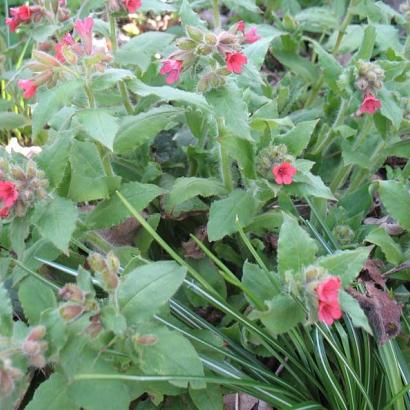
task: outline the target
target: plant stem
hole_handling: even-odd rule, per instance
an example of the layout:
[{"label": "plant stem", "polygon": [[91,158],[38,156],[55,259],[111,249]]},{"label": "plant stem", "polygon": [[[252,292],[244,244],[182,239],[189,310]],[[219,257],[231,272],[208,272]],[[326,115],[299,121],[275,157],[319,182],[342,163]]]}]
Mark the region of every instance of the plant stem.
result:
[{"label": "plant stem", "polygon": [[[111,45],[113,53],[117,52],[118,47],[117,40],[116,20],[112,13],[111,14],[107,7],[107,13],[109,21],[110,29],[110,37]],[[125,85],[123,81],[118,81],[118,88],[120,92],[122,99],[123,104],[128,114],[134,114],[134,109],[130,100],[128,92]]]},{"label": "plant stem", "polygon": [[[338,170],[335,177],[334,177],[330,186],[332,192],[336,192],[344,183],[346,179],[353,169],[353,165],[344,166],[342,162],[339,166]],[[366,138],[368,134],[371,129],[373,123],[372,120],[372,116],[366,115],[361,131],[356,141],[353,146],[353,150],[356,151]]]},{"label": "plant stem", "polygon": [[221,28],[221,19],[219,7],[219,0],[213,0],[213,10],[214,24],[214,28],[218,30],[219,29]]},{"label": "plant stem", "polygon": [[233,189],[233,182],[231,169],[232,165],[231,161],[225,150],[223,142],[224,136],[225,131],[224,130],[223,120],[220,118],[217,119],[218,126],[219,140],[219,157],[222,180],[228,192],[231,192]]},{"label": "plant stem", "polygon": [[96,108],[96,105],[94,96],[91,88],[89,84],[88,80],[85,81],[84,87],[88,100],[90,108]]}]

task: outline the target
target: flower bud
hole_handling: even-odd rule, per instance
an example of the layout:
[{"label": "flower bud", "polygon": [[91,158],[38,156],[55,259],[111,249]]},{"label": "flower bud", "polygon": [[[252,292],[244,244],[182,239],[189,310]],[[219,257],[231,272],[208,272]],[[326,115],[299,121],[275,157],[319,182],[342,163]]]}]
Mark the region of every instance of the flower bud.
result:
[{"label": "flower bud", "polygon": [[199,42],[203,40],[204,34],[202,30],[196,27],[188,25],[187,27],[186,25],[186,30],[187,34],[190,38],[196,42]]},{"label": "flower bud", "polygon": [[89,265],[94,272],[101,272],[107,269],[107,267],[106,262],[104,258],[101,254],[95,252],[91,254],[88,256],[87,261]]},{"label": "flower bud", "polygon": [[0,365],[0,396],[6,397],[12,393],[15,387],[15,381],[20,379],[23,377],[23,373],[18,369],[13,367],[10,359],[6,358]]},{"label": "flower bud", "polygon": [[24,180],[26,179],[26,175],[22,168],[18,166],[12,166],[10,170],[12,177],[18,180]]},{"label": "flower bud", "polygon": [[297,29],[299,25],[296,19],[294,19],[291,15],[287,14],[283,17],[283,26],[285,30],[289,31],[293,31]]},{"label": "flower bud", "polygon": [[200,44],[199,46],[198,44],[197,50],[196,48],[197,54],[204,55],[208,55],[212,53],[213,49],[213,47],[209,45],[205,44]]},{"label": "flower bud", "polygon": [[342,244],[349,244],[353,239],[355,235],[353,230],[347,225],[338,225],[334,227],[333,232],[334,235],[338,241]]},{"label": "flower bud", "polygon": [[63,300],[67,301],[80,302],[80,303],[84,302],[85,298],[85,292],[82,291],[76,284],[72,283],[67,283],[63,288],[59,290],[59,295]]},{"label": "flower bud", "polygon": [[33,341],[37,341],[43,339],[46,333],[46,329],[45,326],[42,325],[38,325],[32,329],[27,338],[27,340]]},{"label": "flower bud", "polygon": [[75,304],[67,304],[62,306],[59,310],[60,314],[61,315],[63,319],[68,321],[76,319],[84,313],[85,309],[83,305]]},{"label": "flower bud", "polygon": [[22,351],[24,355],[29,356],[35,356],[41,353],[41,348],[40,343],[39,343],[36,341],[25,340],[22,344]]},{"label": "flower bud", "polygon": [[106,260],[107,268],[113,273],[118,274],[120,270],[120,261],[118,257],[113,253],[115,252],[110,251],[107,255]]},{"label": "flower bud", "polygon": [[26,172],[28,178],[32,178],[36,177],[37,173],[37,169],[35,163],[32,161],[28,161],[27,165]]},{"label": "flower bud", "polygon": [[355,82],[356,86],[359,90],[363,91],[367,89],[369,85],[368,81],[365,78],[361,77]]},{"label": "flower bud", "polygon": [[177,40],[176,44],[179,49],[189,51],[189,50],[193,50],[196,46],[196,42],[191,39],[187,38],[180,38],[182,39]]},{"label": "flower bud", "polygon": [[34,356],[29,357],[29,361],[30,365],[39,369],[41,369],[45,367],[46,365],[46,360],[44,356],[45,355],[39,354]]},{"label": "flower bud", "polygon": [[205,43],[209,45],[214,46],[216,45],[218,40],[215,34],[211,33],[206,33],[205,38]]},{"label": "flower bud", "polygon": [[40,63],[41,63],[49,67],[56,67],[60,65],[60,64],[56,58],[44,52],[38,50],[34,50],[32,53],[34,59]]}]

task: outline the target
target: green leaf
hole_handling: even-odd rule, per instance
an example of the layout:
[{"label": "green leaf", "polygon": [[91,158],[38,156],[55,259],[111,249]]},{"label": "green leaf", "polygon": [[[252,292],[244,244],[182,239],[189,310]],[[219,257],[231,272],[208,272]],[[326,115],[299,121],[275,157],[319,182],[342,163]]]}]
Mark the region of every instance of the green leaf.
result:
[{"label": "green leaf", "polygon": [[182,0],[178,13],[181,19],[183,26],[191,25],[196,27],[199,28],[206,29],[206,24],[192,8],[188,0]]},{"label": "green leaf", "polygon": [[269,301],[265,302],[269,310],[261,312],[256,310],[252,311],[249,317],[253,320],[257,319],[261,320],[268,330],[275,335],[281,334],[287,332],[305,320],[305,313],[301,306],[289,295],[277,295]]},{"label": "green leaf", "polygon": [[89,109],[77,113],[76,117],[79,121],[82,127],[89,136],[102,144],[112,151],[115,137],[119,127],[118,124],[117,119],[106,111],[101,109]]},{"label": "green leaf", "polygon": [[[98,204],[96,208],[87,216],[86,221],[87,225],[92,229],[103,228],[107,228],[118,224],[124,221],[130,214],[117,195],[113,195],[111,198]],[[137,211],[141,211],[154,199],[165,192],[164,190],[153,184],[144,184],[137,182],[131,182],[121,186],[119,191],[130,203]]]},{"label": "green leaf", "polygon": [[384,116],[388,118],[396,129],[400,127],[401,122],[403,118],[403,112],[402,110],[394,98],[391,92],[384,88],[378,91],[377,96],[381,101],[381,106],[380,113]]},{"label": "green leaf", "polygon": [[10,240],[12,247],[13,251],[16,252],[18,258],[20,259],[25,249],[25,242],[30,232],[30,228],[31,224],[30,221],[29,216],[26,215],[25,217],[15,217],[12,221],[9,228],[9,232]]},{"label": "green leaf", "polygon": [[307,121],[299,123],[295,127],[285,134],[275,138],[278,142],[286,144],[288,148],[288,152],[296,157],[301,155],[309,143],[314,130],[319,120],[314,120],[312,121]]},{"label": "green leaf", "polygon": [[72,144],[70,154],[71,174],[71,178],[68,196],[76,202],[81,202],[94,200],[98,199],[107,198],[119,185],[121,178],[114,176],[106,176],[101,158],[97,148],[93,142],[82,142],[74,140]]},{"label": "green leaf", "polygon": [[378,188],[383,204],[387,210],[388,213],[404,228],[410,232],[410,193],[403,184],[393,181],[383,181],[378,183]]},{"label": "green leaf", "polygon": [[296,273],[300,272],[303,268],[308,266],[315,260],[315,256],[318,249],[314,240],[307,234],[305,230],[301,228],[293,217],[283,214],[283,222],[280,231],[278,243],[278,269],[280,274],[284,275],[286,271],[292,270]]},{"label": "green leaf", "polygon": [[38,280],[32,277],[28,277],[19,285],[18,294],[24,313],[31,325],[38,324],[42,313],[49,309],[57,308],[57,301],[54,293],[49,286]]},{"label": "green leaf", "polygon": [[209,178],[187,177],[181,177],[176,179],[169,196],[169,200],[171,206],[180,204],[198,195],[204,197],[220,195],[219,196],[226,194],[226,190],[222,183],[215,179]]},{"label": "green leaf", "polygon": [[115,54],[115,62],[119,64],[128,65],[137,65],[143,73],[147,70],[152,61],[154,55],[164,50],[173,41],[174,36],[168,33],[155,31],[148,31],[133,38],[120,48]]},{"label": "green leaf", "polygon": [[241,7],[242,8],[250,12],[257,13],[259,12],[259,9],[255,3],[255,0],[223,0],[223,2],[228,8],[232,10],[241,11]]},{"label": "green leaf", "polygon": [[364,35],[362,43],[359,50],[358,51],[354,58],[354,60],[363,60],[365,61],[370,60],[373,54],[376,36],[376,31],[374,26],[372,25],[368,25],[365,29],[364,31]]},{"label": "green leaf", "polygon": [[341,290],[339,294],[339,298],[342,311],[345,313],[347,313],[352,320],[354,326],[362,328],[372,335],[372,331],[369,324],[367,317],[361,307],[357,300],[345,291]]},{"label": "green leaf", "polygon": [[197,390],[191,389],[189,391],[190,396],[192,400],[196,406],[198,410],[223,410],[224,406],[222,392],[220,386],[216,385],[208,385],[206,389]]},{"label": "green leaf", "polygon": [[227,155],[235,160],[236,160],[241,171],[245,176],[246,178],[255,179],[255,146],[254,142],[240,138],[237,138],[234,134],[228,133],[222,136],[224,137],[221,140],[221,144],[226,151]]},{"label": "green leaf", "polygon": [[244,265],[243,270],[242,282],[259,300],[263,301],[267,301],[272,299],[277,293],[273,285],[266,272],[257,265],[250,263],[246,261]]},{"label": "green leaf", "polygon": [[33,138],[35,138],[51,118],[55,114],[64,106],[69,105],[69,101],[82,85],[81,81],[77,80],[63,82],[62,84],[52,88],[41,95],[33,112],[32,119],[32,128]]},{"label": "green leaf", "polygon": [[[281,35],[282,33],[274,28],[269,26],[270,29],[268,34],[266,37],[262,35],[262,38],[256,42],[245,47],[244,52],[248,58],[248,61],[252,63],[259,71],[262,66],[265,58],[273,39]],[[260,27],[256,26],[258,30],[259,34],[259,28]]]},{"label": "green leaf", "polygon": [[75,228],[78,217],[78,210],[76,205],[71,200],[59,197],[56,197],[44,206],[40,206],[36,208],[34,217],[35,223],[42,237],[48,240],[59,249],[64,252],[68,252],[68,246]]},{"label": "green leaf", "polygon": [[369,233],[365,239],[365,241],[372,243],[380,247],[385,256],[387,261],[395,265],[400,264],[403,260],[403,255],[400,246],[393,239],[382,227],[379,227]]},{"label": "green leaf", "polygon": [[12,316],[13,312],[11,301],[9,294],[3,283],[0,283],[0,324],[1,334],[4,336],[11,336],[13,327],[13,320]]},{"label": "green leaf", "polygon": [[294,16],[296,20],[300,25],[302,30],[316,33],[329,32],[333,31],[337,27],[339,23],[337,17],[331,9],[326,7],[309,7],[311,8],[306,8]]},{"label": "green leaf", "polygon": [[169,3],[165,3],[161,0],[145,0],[142,4],[141,8],[137,11],[146,13],[144,12],[152,11],[156,14],[159,14],[163,12],[169,12],[176,11],[175,7],[174,5]]},{"label": "green leaf", "polygon": [[[169,330],[165,328],[160,328],[156,326],[147,326],[146,328],[140,327],[138,330],[141,335],[148,334],[153,336],[158,340],[154,343],[149,345],[135,344],[135,348],[139,356],[139,365],[145,374],[152,375],[184,375],[201,376],[204,374],[202,365],[197,353],[189,341],[180,334]],[[205,388],[204,383],[200,381],[190,382],[192,387],[197,388]],[[188,383],[185,381],[172,381],[171,383],[181,387],[186,387]]]},{"label": "green leaf", "polygon": [[128,153],[133,150],[150,141],[161,131],[168,128],[175,123],[177,116],[181,114],[181,110],[175,107],[164,105],[152,109],[146,112],[141,113],[135,116],[124,117],[121,124],[114,142],[114,151],[121,154]]},{"label": "green leaf", "polygon": [[368,257],[372,247],[360,247],[354,250],[344,251],[339,251],[331,255],[322,257],[317,260],[317,264],[327,269],[331,275],[339,276],[341,278],[343,287],[348,287],[359,274],[362,269],[364,264]]},{"label": "green leaf", "polygon": [[320,68],[322,69],[324,74],[324,78],[331,84],[333,84],[337,81],[343,70],[343,68],[339,62],[318,43],[318,42],[311,40],[313,44],[313,47],[318,56]]},{"label": "green leaf", "polygon": [[58,409],[71,410],[78,410],[78,408],[68,395],[68,384],[62,375],[58,373],[54,373],[36,389],[33,398],[27,406],[25,410],[54,410]]},{"label": "green leaf", "polygon": [[95,73],[92,77],[92,89],[96,91],[100,91],[108,89],[113,87],[117,85],[119,81],[128,80],[135,78],[134,74],[130,70],[122,69],[115,68],[105,69],[104,73]]},{"label": "green leaf", "polygon": [[52,143],[45,146],[42,151],[37,157],[37,162],[45,172],[52,187],[57,188],[63,179],[68,163],[72,139],[71,135],[67,135],[66,133],[59,133]]},{"label": "green leaf", "polygon": [[0,112],[0,130],[10,130],[25,127],[25,126],[30,124],[30,119],[26,118],[24,115],[15,113],[13,112]]},{"label": "green leaf", "polygon": [[166,303],[182,284],[186,274],[186,268],[180,266],[172,261],[161,261],[148,264],[137,268],[126,275],[125,279],[121,283],[118,290],[118,298],[121,312],[126,318],[129,324],[143,320],[151,316],[162,306]]},{"label": "green leaf", "polygon": [[245,227],[251,223],[256,212],[256,202],[250,193],[240,190],[235,190],[225,199],[214,201],[211,206],[209,215],[209,219],[207,227],[209,240],[214,241],[221,239],[227,235],[237,232],[238,229],[236,221],[238,217],[241,226]]},{"label": "green leaf", "polygon": [[250,134],[250,129],[248,117],[248,110],[243,98],[242,92],[237,85],[232,82],[223,87],[213,90],[206,94],[206,98],[208,102],[213,108],[216,118],[220,118],[224,120],[224,125],[227,131],[237,137],[253,141]]},{"label": "green leaf", "polygon": [[165,85],[163,86],[150,86],[146,84],[139,80],[135,79],[135,80],[128,82],[128,86],[131,91],[136,94],[143,97],[150,96],[155,96],[159,98],[164,101],[175,101],[189,106],[193,105],[206,111],[211,110],[205,98],[201,95],[197,93],[182,90]]}]

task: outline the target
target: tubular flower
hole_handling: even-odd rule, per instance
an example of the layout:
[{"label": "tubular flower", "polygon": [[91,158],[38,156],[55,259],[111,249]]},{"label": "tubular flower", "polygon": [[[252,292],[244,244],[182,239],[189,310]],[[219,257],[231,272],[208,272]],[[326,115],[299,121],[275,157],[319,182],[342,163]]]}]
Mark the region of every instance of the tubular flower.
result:
[{"label": "tubular flower", "polygon": [[381,108],[381,101],[375,97],[372,93],[368,93],[364,98],[360,107],[359,112],[360,114],[369,113],[367,114],[372,114],[376,111]]},{"label": "tubular flower", "polygon": [[285,185],[290,185],[293,181],[293,177],[296,173],[297,172],[296,168],[292,166],[289,162],[284,162],[280,164],[273,167],[272,172],[275,178],[275,182],[280,185],[284,184]]},{"label": "tubular flower", "polygon": [[135,13],[137,9],[139,9],[141,6],[141,0],[124,0],[124,4],[127,9],[129,13]]},{"label": "tubular flower", "polygon": [[178,81],[181,73],[182,72],[183,62],[179,60],[177,60],[167,59],[162,62],[162,66],[160,70],[160,74],[166,76],[166,83],[171,85]]},{"label": "tubular flower", "polygon": [[69,46],[74,45],[75,41],[73,37],[72,37],[70,33],[68,33],[64,35],[64,36],[60,41],[60,42],[55,45],[55,56],[60,63],[65,63],[64,50],[64,48]]},{"label": "tubular flower", "polygon": [[341,285],[341,281],[339,277],[330,277],[323,281],[318,285],[316,289],[316,293],[318,298],[318,314],[319,320],[323,321],[328,325],[332,325],[334,321],[340,319],[342,316],[342,312],[340,307],[339,298],[339,292]]},{"label": "tubular flower", "polygon": [[8,217],[10,208],[14,205],[18,198],[19,194],[14,183],[10,181],[0,181],[0,200],[2,204],[2,208],[0,210],[0,218]]},{"label": "tubular flower", "polygon": [[227,66],[228,71],[238,74],[240,74],[242,70],[243,65],[247,64],[248,61],[246,56],[243,54],[239,52],[236,52],[232,53],[227,53],[225,58]]},{"label": "tubular flower", "polygon": [[24,91],[23,93],[23,97],[26,99],[29,99],[36,95],[37,90],[37,86],[35,84],[32,80],[20,80],[18,83],[18,87]]},{"label": "tubular flower", "polygon": [[94,22],[92,17],[88,17],[83,20],[77,19],[75,23],[74,24],[74,28],[75,30],[81,38],[82,41],[84,45],[84,47],[86,54],[90,55],[92,52],[92,34]]},{"label": "tubular flower", "polygon": [[257,42],[261,38],[257,31],[256,27],[252,27],[245,33],[244,37],[245,43],[251,44]]},{"label": "tubular flower", "polygon": [[243,20],[242,20],[238,22],[236,28],[237,31],[244,33],[245,29],[245,24]]}]

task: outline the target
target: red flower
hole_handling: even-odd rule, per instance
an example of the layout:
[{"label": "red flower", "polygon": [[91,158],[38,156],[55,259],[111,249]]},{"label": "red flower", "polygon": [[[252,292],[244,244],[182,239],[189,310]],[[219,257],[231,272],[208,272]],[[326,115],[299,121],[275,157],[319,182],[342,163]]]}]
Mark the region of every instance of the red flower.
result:
[{"label": "red flower", "polygon": [[172,84],[178,81],[182,70],[183,65],[183,61],[177,60],[167,59],[162,62],[162,66],[160,70],[160,74],[166,76],[166,83],[168,84]]},{"label": "red flower", "polygon": [[283,163],[274,167],[273,166],[272,172],[275,178],[275,182],[278,184],[283,184],[288,185],[292,183],[293,181],[292,177],[296,174],[297,171],[295,167],[293,167],[290,163],[286,162]]},{"label": "red flower", "polygon": [[31,11],[29,6],[28,5],[24,5],[19,7],[10,9],[10,14],[11,14],[13,18],[20,22],[26,22],[30,20],[31,18]]},{"label": "red flower", "polygon": [[23,90],[24,91],[23,96],[25,99],[29,99],[33,97],[36,93],[37,91],[37,87],[32,80],[20,80],[18,83],[19,88]]},{"label": "red flower", "polygon": [[74,28],[76,32],[81,36],[79,37],[84,37],[84,38],[89,36],[92,34],[93,26],[93,19],[92,17],[88,17],[83,20],[77,19],[74,24]]},{"label": "red flower", "polygon": [[251,44],[256,42],[257,41],[261,38],[257,32],[257,31],[256,27],[252,27],[246,32],[244,37],[245,41],[245,43]]},{"label": "red flower", "polygon": [[63,51],[65,47],[67,47],[75,44],[75,40],[74,39],[70,33],[68,33],[64,35],[64,36],[60,41],[60,42],[55,45],[55,56],[61,63],[65,63],[65,59]]},{"label": "red flower", "polygon": [[236,30],[241,32],[244,33],[245,28],[245,24],[243,20],[242,20],[238,22],[237,25]]},{"label": "red flower", "polygon": [[360,114],[369,113],[367,114],[372,114],[377,110],[381,108],[381,101],[375,97],[372,93],[368,93],[364,98],[360,107],[359,112]]},{"label": "red flower", "polygon": [[319,305],[318,308],[318,314],[319,320],[323,321],[328,325],[332,325],[334,320],[338,320],[342,317],[342,313],[339,302],[339,292],[341,285],[341,281],[339,277],[330,277],[323,281],[317,286],[316,291],[317,296]]},{"label": "red flower", "polygon": [[6,18],[5,20],[5,24],[8,25],[10,32],[15,32],[20,23],[17,19],[13,18]]},{"label": "red flower", "polygon": [[127,8],[129,13],[135,13],[137,9],[139,9],[141,6],[141,0],[124,0],[124,4],[126,8]]},{"label": "red flower", "polygon": [[242,66],[248,63],[247,57],[243,54],[239,52],[234,52],[236,53],[227,53],[225,58],[227,66],[228,71],[238,74],[240,74],[242,70]]},{"label": "red flower", "polygon": [[18,198],[19,194],[14,183],[9,181],[0,181],[0,200],[3,206],[0,210],[0,217],[3,218],[9,216],[9,209],[14,205]]},{"label": "red flower", "polygon": [[92,40],[93,40],[92,36],[93,26],[94,22],[92,17],[88,17],[83,20],[77,19],[74,24],[74,28],[81,38],[83,42],[86,54],[90,55],[92,52]]}]

